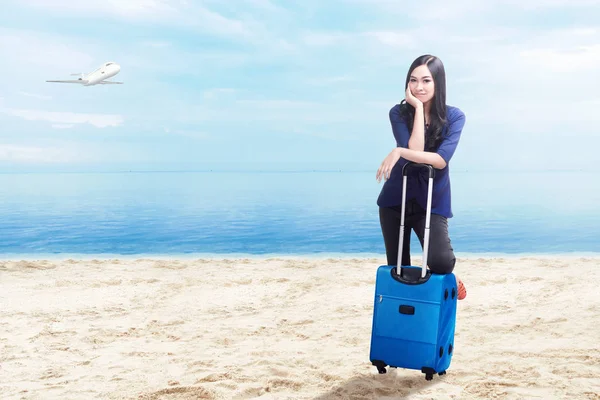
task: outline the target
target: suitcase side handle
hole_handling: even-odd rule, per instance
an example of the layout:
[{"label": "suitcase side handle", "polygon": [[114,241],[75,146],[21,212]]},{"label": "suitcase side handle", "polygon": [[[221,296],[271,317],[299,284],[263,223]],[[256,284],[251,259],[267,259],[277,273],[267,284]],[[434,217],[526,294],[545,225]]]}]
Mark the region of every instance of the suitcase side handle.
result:
[{"label": "suitcase side handle", "polygon": [[432,165],[420,163],[417,163],[409,161],[402,167],[402,181],[401,220],[398,251],[398,257],[396,267],[396,271],[397,275],[401,275],[401,260],[403,248],[404,234],[405,211],[407,178],[407,174],[417,169],[427,168],[429,173],[428,182],[428,189],[425,226],[422,267],[421,274],[421,278],[425,277],[427,273],[427,258],[429,246],[431,211],[432,199],[433,179],[435,175],[435,170]]},{"label": "suitcase side handle", "polygon": [[414,306],[408,305],[400,305],[399,308],[399,313],[407,315],[413,315],[415,314],[415,310]]}]

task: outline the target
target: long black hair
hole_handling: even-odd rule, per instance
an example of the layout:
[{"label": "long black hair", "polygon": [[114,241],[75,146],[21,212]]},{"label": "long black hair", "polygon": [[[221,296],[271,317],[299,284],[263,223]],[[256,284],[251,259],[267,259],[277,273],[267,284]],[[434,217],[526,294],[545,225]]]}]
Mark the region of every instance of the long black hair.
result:
[{"label": "long black hair", "polygon": [[[446,81],[445,70],[442,61],[438,58],[432,55],[427,54],[419,57],[414,60],[410,67],[406,77],[405,90],[408,88],[411,74],[414,69],[422,65],[426,65],[431,72],[434,83],[434,96],[432,100],[429,117],[430,117],[429,126],[425,132],[425,151],[435,151],[443,139],[442,135],[443,129],[447,122],[446,95]],[[414,120],[415,108],[402,99],[400,110],[401,114],[404,118],[410,132],[412,131]]]}]

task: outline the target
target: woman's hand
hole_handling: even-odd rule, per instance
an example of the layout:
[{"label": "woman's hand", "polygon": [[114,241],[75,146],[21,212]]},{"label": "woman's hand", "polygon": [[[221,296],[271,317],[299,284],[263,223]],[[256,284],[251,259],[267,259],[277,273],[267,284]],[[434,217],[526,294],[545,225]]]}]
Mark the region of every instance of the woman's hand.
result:
[{"label": "woman's hand", "polygon": [[385,180],[389,179],[392,170],[395,165],[401,157],[401,148],[399,147],[394,148],[383,161],[378,170],[376,176],[377,181],[380,182],[382,177]]},{"label": "woman's hand", "polygon": [[423,105],[422,102],[413,95],[410,89],[410,84],[406,89],[405,98],[406,102],[416,108]]}]

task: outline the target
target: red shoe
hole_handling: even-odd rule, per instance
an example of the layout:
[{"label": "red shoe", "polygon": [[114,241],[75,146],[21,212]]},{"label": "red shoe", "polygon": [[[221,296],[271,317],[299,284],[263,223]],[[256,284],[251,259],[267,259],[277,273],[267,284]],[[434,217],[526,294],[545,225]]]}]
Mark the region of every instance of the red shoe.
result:
[{"label": "red shoe", "polygon": [[456,276],[458,288],[458,300],[462,300],[466,297],[467,293],[466,289],[462,281],[457,277]]}]

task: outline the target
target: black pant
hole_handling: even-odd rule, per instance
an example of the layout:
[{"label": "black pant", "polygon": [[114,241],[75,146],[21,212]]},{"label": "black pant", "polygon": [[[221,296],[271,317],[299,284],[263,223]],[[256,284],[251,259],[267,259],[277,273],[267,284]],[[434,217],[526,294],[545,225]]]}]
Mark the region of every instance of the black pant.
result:
[{"label": "black pant", "polygon": [[[448,225],[447,218],[432,212],[430,222],[429,249],[427,259],[427,264],[432,273],[447,274],[452,272],[456,261],[448,232]],[[385,245],[388,266],[397,264],[401,210],[401,206],[379,208],[380,222]],[[408,200],[406,206],[406,212],[404,230],[403,250],[401,260],[401,265],[411,265],[410,254],[410,245],[411,229],[414,230],[423,248],[425,227],[426,211],[413,200]]]}]

